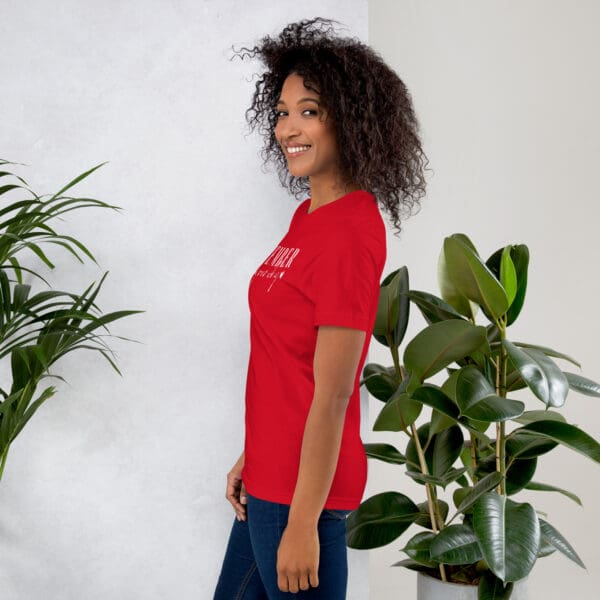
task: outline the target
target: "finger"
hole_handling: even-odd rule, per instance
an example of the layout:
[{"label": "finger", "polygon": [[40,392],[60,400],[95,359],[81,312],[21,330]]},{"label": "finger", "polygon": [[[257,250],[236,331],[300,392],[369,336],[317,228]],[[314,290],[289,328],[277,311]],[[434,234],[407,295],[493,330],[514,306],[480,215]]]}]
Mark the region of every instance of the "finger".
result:
[{"label": "finger", "polygon": [[288,592],[289,590],[288,581],[287,577],[283,574],[278,572],[278,587],[280,591],[284,592]]},{"label": "finger", "polygon": [[307,573],[300,575],[299,582],[299,588],[302,590],[308,590],[310,586],[308,573]]},{"label": "finger", "polygon": [[240,487],[232,484],[228,479],[228,484],[226,488],[226,498],[234,507],[235,511],[244,510],[244,508],[240,502]]},{"label": "finger", "polygon": [[319,583],[318,578],[318,573],[316,568],[312,568],[309,572],[309,581],[311,586],[314,587],[318,587]]},{"label": "finger", "polygon": [[298,576],[296,575],[288,575],[288,584],[289,592],[294,593],[298,593],[299,589],[298,582]]},{"label": "finger", "polygon": [[229,497],[228,499],[233,507],[236,513],[239,514],[245,518],[246,512],[246,507],[240,503],[234,498]]},{"label": "finger", "polygon": [[240,494],[240,502],[243,504],[247,504],[247,495],[245,486],[243,482],[241,483]]}]

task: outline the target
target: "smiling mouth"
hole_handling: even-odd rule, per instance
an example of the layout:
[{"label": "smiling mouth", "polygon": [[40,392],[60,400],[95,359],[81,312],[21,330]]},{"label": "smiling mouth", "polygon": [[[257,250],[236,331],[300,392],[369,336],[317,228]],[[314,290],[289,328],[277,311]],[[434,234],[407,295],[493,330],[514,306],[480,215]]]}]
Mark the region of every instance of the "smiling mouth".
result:
[{"label": "smiling mouth", "polygon": [[291,157],[299,155],[304,153],[309,150],[311,146],[309,145],[301,145],[297,146],[290,146],[286,148],[286,154]]}]

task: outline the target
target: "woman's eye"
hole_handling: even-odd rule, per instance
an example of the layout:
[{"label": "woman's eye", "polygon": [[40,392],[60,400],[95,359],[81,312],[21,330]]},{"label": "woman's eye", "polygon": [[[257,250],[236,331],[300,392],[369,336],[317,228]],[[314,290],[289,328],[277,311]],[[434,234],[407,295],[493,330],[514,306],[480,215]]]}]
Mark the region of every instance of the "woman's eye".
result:
[{"label": "woman's eye", "polygon": [[[302,111],[302,114],[309,113],[307,114],[313,115],[317,115],[317,111],[313,109],[306,109]],[[278,118],[287,114],[286,111],[280,110],[275,110],[275,116]]]}]

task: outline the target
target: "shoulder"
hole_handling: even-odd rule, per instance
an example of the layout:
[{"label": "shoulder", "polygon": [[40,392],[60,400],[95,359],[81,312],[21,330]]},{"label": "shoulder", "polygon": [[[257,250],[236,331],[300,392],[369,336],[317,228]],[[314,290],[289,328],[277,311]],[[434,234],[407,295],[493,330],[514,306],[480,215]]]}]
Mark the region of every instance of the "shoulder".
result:
[{"label": "shoulder", "polygon": [[376,251],[386,247],[386,227],[376,200],[373,195],[362,190],[361,193],[352,204],[351,208],[344,213],[334,227],[333,237],[339,242],[364,246]]}]

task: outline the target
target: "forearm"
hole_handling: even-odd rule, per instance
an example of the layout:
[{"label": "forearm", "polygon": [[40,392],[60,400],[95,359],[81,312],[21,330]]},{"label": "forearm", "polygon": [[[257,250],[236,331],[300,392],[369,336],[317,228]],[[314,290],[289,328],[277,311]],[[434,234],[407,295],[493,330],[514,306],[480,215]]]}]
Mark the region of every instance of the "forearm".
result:
[{"label": "forearm", "polygon": [[348,398],[341,398],[335,400],[313,401],[305,425],[302,444],[298,477],[289,513],[289,523],[316,525],[330,490],[338,462]]}]

